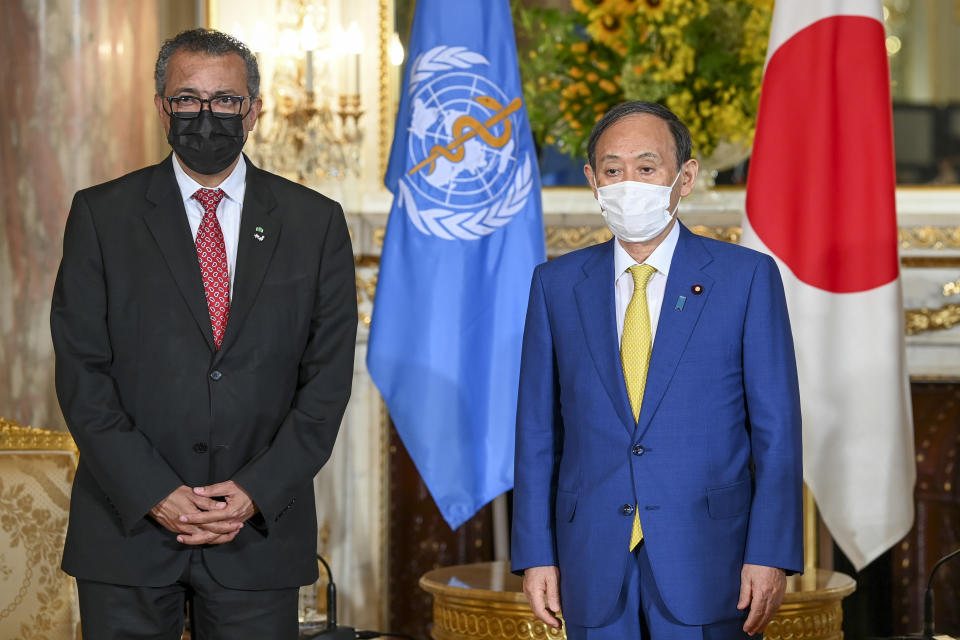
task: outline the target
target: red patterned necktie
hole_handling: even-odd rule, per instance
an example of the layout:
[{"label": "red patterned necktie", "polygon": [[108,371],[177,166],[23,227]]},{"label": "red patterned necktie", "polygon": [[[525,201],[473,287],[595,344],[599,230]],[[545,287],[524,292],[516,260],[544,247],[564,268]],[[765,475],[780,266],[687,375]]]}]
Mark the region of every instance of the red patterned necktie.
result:
[{"label": "red patterned necktie", "polygon": [[216,215],[217,207],[225,195],[224,190],[201,188],[191,196],[203,206],[204,214],[196,236],[196,246],[198,258],[201,269],[215,345],[218,350],[221,346],[229,314],[230,298],[230,289],[229,270],[223,233]]}]

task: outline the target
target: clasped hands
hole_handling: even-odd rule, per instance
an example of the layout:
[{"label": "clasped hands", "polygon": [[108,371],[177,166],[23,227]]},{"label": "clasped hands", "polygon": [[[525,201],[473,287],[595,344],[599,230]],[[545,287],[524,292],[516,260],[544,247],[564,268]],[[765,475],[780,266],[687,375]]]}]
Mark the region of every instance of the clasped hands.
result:
[{"label": "clasped hands", "polygon": [[203,487],[192,488],[182,485],[150,510],[150,515],[165,528],[177,535],[177,541],[187,545],[204,545],[221,544],[232,541],[248,519],[257,513],[258,509],[248,494],[232,480]]}]

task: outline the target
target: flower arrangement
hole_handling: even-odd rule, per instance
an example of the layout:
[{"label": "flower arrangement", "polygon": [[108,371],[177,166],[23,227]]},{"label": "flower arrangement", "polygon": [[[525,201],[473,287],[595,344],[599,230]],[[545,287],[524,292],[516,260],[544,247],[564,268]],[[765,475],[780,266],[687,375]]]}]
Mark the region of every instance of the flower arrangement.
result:
[{"label": "flower arrangement", "polygon": [[752,144],[773,0],[571,0],[571,10],[524,8],[518,2],[514,5],[521,49],[520,63],[528,114],[538,143],[555,146],[566,155],[584,157],[591,126],[613,105],[630,99],[663,103],[690,127],[696,156],[709,157],[724,143],[748,149]]}]

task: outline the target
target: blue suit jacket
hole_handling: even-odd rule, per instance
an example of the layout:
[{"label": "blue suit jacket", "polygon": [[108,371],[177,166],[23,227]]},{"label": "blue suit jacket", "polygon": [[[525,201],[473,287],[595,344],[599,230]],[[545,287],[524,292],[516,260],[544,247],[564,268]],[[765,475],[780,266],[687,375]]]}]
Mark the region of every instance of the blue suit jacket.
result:
[{"label": "blue suit jacket", "polygon": [[616,617],[633,517],[630,507],[637,504],[655,581],[670,612],[685,624],[706,624],[735,617],[742,564],[751,563],[798,571],[802,569],[802,487],[800,413],[794,350],[781,279],[773,259],[746,248],[697,236],[682,226],[666,285],[639,421],[634,424],[621,367],[615,317],[613,241],[577,251],[538,266],[533,277],[525,328],[518,409],[512,564],[517,571],[534,566],[559,565],[563,614],[571,624],[601,626]]}]

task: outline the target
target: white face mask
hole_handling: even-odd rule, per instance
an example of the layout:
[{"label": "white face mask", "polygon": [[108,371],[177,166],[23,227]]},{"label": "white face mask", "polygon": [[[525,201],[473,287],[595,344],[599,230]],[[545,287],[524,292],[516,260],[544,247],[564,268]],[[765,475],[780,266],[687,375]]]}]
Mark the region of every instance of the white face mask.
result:
[{"label": "white face mask", "polygon": [[669,209],[672,190],[680,175],[680,171],[670,187],[627,180],[597,188],[595,176],[594,181],[604,219],[614,236],[625,242],[646,242],[656,237],[667,227],[676,211]]}]

